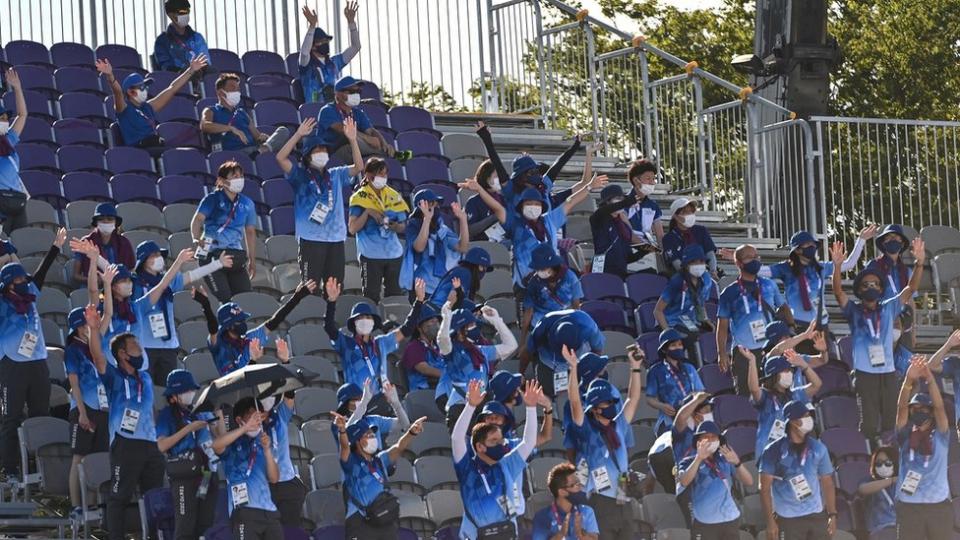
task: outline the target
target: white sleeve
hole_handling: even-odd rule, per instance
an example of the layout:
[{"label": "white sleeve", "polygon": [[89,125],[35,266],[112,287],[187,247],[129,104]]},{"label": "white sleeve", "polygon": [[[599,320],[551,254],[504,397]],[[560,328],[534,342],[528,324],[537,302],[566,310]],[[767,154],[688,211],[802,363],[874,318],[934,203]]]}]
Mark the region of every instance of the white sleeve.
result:
[{"label": "white sleeve", "polygon": [[526,411],[522,445],[517,451],[525,461],[536,447],[537,435],[538,431],[537,420],[536,407],[526,406]]},{"label": "white sleeve", "polygon": [[105,271],[110,265],[109,261],[106,259],[101,255],[102,256],[98,256],[97,263],[97,268],[102,271]]},{"label": "white sleeve", "polygon": [[498,359],[502,360],[510,356],[513,352],[517,350],[517,342],[515,337],[506,325],[500,316],[495,318],[487,319],[495,328],[502,342],[495,346]]},{"label": "white sleeve", "polygon": [[854,268],[862,253],[865,247],[865,242],[863,239],[858,237],[850,253],[841,265],[841,271],[846,272]]},{"label": "white sleeve", "polygon": [[345,65],[348,63],[356,56],[360,49],[360,37],[357,23],[349,26],[350,33],[349,34],[349,46],[341,52],[341,56]]},{"label": "white sleeve", "polygon": [[311,25],[305,35],[301,47],[298,60],[299,66],[306,66],[310,60],[310,53],[312,48],[314,32],[316,28],[316,25]]},{"label": "white sleeve", "polygon": [[[474,413],[475,407],[466,403],[454,426],[451,436],[453,458],[455,463],[459,462],[466,454],[467,450],[466,441],[466,436],[470,421]],[[534,414],[534,425],[536,422],[536,418]],[[534,434],[536,431],[536,427],[534,427]],[[534,442],[536,440],[534,435]]]},{"label": "white sleeve", "polygon": [[452,350],[452,344],[450,336],[450,328],[452,316],[452,312],[445,303],[441,310],[442,317],[438,333],[437,339],[439,350],[442,355],[448,355]]},{"label": "white sleeve", "polygon": [[215,260],[208,263],[208,264],[183,273],[184,284],[193,283],[199,281],[204,277],[217,271],[223,267],[223,265],[219,260]]}]

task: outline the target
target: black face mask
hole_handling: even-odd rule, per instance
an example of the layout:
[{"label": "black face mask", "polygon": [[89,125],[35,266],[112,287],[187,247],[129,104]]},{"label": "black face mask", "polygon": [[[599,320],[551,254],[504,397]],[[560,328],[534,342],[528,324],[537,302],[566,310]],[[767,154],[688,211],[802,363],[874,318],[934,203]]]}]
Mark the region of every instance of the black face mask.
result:
[{"label": "black face mask", "polygon": [[135,370],[139,370],[143,367],[144,360],[142,355],[135,356],[128,356],[128,362]]},{"label": "black face mask", "polygon": [[588,501],[588,496],[582,491],[577,492],[572,492],[567,495],[567,500],[574,505],[578,506],[582,505],[586,505]]},{"label": "black face mask", "polygon": [[13,291],[19,295],[25,295],[30,293],[29,284],[28,282],[24,282],[13,284]]},{"label": "black face mask", "polygon": [[245,335],[248,329],[247,323],[238,323],[230,327],[230,330],[234,333],[239,337],[241,337]]},{"label": "black face mask", "polygon": [[318,53],[322,55],[328,55],[330,51],[330,47],[329,43],[324,43],[314,46],[314,50]]}]

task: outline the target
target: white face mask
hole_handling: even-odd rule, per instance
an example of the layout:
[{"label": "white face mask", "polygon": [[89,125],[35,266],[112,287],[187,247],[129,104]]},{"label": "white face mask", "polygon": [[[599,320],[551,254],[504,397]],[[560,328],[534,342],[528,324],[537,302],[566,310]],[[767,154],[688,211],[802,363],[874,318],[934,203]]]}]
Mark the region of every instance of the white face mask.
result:
[{"label": "white face mask", "polygon": [[537,220],[541,216],[542,212],[542,207],[539,205],[535,206],[523,206],[522,211],[524,217],[529,220]]},{"label": "white face mask", "polygon": [[706,264],[696,264],[688,266],[689,273],[694,277],[700,278],[706,271]]},{"label": "white face mask", "polygon": [[98,231],[105,235],[108,235],[113,233],[116,227],[116,223],[111,223],[99,222],[97,226]]},{"label": "white face mask", "polygon": [[641,184],[639,190],[640,193],[646,196],[651,195],[655,190],[655,184]]},{"label": "white face mask", "polygon": [[893,335],[893,341],[896,342],[900,339],[902,334],[902,330],[898,329],[893,329],[892,333]]},{"label": "white face mask", "polygon": [[489,178],[488,183],[490,191],[495,192],[500,192],[502,188],[500,181],[497,175],[494,175]]},{"label": "white face mask", "polygon": [[350,108],[358,106],[361,102],[361,98],[359,93],[352,93],[347,95],[346,103]]},{"label": "white face mask", "polygon": [[190,15],[188,14],[182,14],[177,16],[177,25],[181,27],[182,28],[186,27],[189,23],[190,19]]},{"label": "white face mask", "polygon": [[800,425],[797,430],[802,434],[806,434],[812,431],[814,426],[813,418],[808,416],[801,419]]},{"label": "white face mask", "polygon": [[710,413],[706,413],[702,414],[702,422],[705,422],[710,421],[710,422],[714,421],[714,416],[712,412]]},{"label": "white face mask", "polygon": [[696,214],[687,214],[681,218],[683,225],[688,228],[693,226],[696,222]]},{"label": "white face mask", "polygon": [[892,477],[894,470],[893,466],[877,466],[876,471],[877,475],[882,478],[888,478]]},{"label": "white face mask", "polygon": [[374,321],[371,319],[363,319],[355,321],[355,327],[359,335],[364,336],[368,335],[372,332],[374,325]]},{"label": "white face mask", "polygon": [[259,427],[259,428],[253,431],[248,431],[247,430],[246,435],[251,438],[255,438],[259,436],[262,432],[262,427]]},{"label": "white face mask", "polygon": [[707,450],[709,454],[714,454],[719,448],[720,444],[719,440],[715,440],[717,441],[711,441],[707,446]]},{"label": "white face mask", "polygon": [[186,405],[192,405],[197,391],[189,391],[183,393],[178,396],[181,404]]},{"label": "white face mask", "polygon": [[264,411],[270,411],[276,403],[276,396],[270,396],[260,400],[260,403]]},{"label": "white face mask", "polygon": [[230,107],[236,107],[240,102],[241,98],[241,94],[238,90],[233,92],[225,92],[224,102]]},{"label": "white face mask", "polygon": [[147,99],[148,94],[146,90],[141,88],[136,91],[135,101],[139,104],[144,103]]},{"label": "white face mask", "polygon": [[6,135],[9,130],[11,124],[7,121],[0,121],[0,135]]},{"label": "white face mask", "polygon": [[329,155],[325,152],[319,152],[311,155],[310,161],[312,167],[319,170],[324,168],[329,160]]},{"label": "white face mask", "polygon": [[376,436],[368,438],[364,441],[362,447],[364,452],[368,454],[373,454],[377,451],[379,447],[379,443],[378,438]]},{"label": "white face mask", "polygon": [[387,177],[378,176],[373,179],[372,184],[373,188],[378,189],[383,189],[387,185],[388,181]]},{"label": "white face mask", "polygon": [[793,373],[790,371],[781,372],[778,376],[778,384],[783,388],[791,388],[793,383]]},{"label": "white face mask", "polygon": [[165,266],[165,262],[162,256],[156,256],[150,264],[150,269],[154,272],[158,273],[163,271]]},{"label": "white face mask", "polygon": [[229,191],[233,193],[239,193],[243,190],[245,182],[244,176],[239,178],[234,178],[229,180],[228,187]]},{"label": "white face mask", "polygon": [[131,281],[127,281],[117,284],[117,292],[119,296],[123,299],[128,298],[132,295],[133,289],[133,285]]},{"label": "white face mask", "polygon": [[548,279],[552,274],[552,270],[550,269],[544,269],[542,270],[538,270],[536,273],[539,278],[544,279]]}]

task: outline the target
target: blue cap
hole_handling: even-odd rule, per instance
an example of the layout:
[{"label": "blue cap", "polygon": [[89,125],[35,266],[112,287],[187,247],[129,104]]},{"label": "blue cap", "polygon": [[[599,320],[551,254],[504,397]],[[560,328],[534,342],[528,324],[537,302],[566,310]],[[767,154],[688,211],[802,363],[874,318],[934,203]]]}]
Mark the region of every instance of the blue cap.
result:
[{"label": "blue cap", "polygon": [[452,333],[471,324],[479,324],[480,320],[476,318],[472,312],[462,308],[453,311],[451,315],[451,322],[450,329]]},{"label": "blue cap", "polygon": [[440,313],[437,309],[426,303],[421,306],[418,318],[416,324],[419,325],[431,319],[442,317]]},{"label": "blue cap", "polygon": [[96,206],[95,211],[91,219],[91,227],[96,227],[96,219],[103,217],[111,217],[115,219],[117,227],[122,224],[122,218],[118,215],[116,207],[113,203],[101,203]]},{"label": "blue cap", "polygon": [[676,341],[682,341],[683,337],[678,331],[670,327],[669,329],[662,331],[659,336],[659,341],[658,352],[663,352],[664,348],[670,343]]},{"label": "blue cap", "polygon": [[[689,393],[681,399],[678,409],[686,405],[692,401],[696,398],[696,393]],[[702,407],[707,406],[713,406],[715,402],[715,397],[709,397],[700,404],[697,408],[698,410]]]},{"label": "blue cap", "polygon": [[764,350],[771,348],[784,338],[792,336],[792,332],[787,324],[782,321],[774,320],[766,325],[765,332],[766,341],[763,346]]},{"label": "blue cap", "polygon": [[125,93],[131,88],[139,86],[145,87],[149,86],[154,82],[153,79],[145,78],[139,73],[134,72],[125,77],[121,85],[123,93]]},{"label": "blue cap", "polygon": [[333,36],[326,33],[324,29],[317,27],[314,32],[313,38],[314,42],[324,39],[333,39]]},{"label": "blue cap", "polygon": [[376,433],[378,429],[376,425],[367,417],[360,418],[360,420],[346,428],[348,439],[351,444],[358,442],[367,431],[372,431]]},{"label": "blue cap", "polygon": [[420,201],[435,202],[442,202],[443,198],[430,189],[426,188],[417,191],[413,196],[412,205],[414,210],[418,209]]},{"label": "blue cap", "polygon": [[601,355],[591,352],[587,352],[580,356],[577,366],[577,375],[583,385],[584,382],[591,382],[596,379],[599,374],[605,369],[609,362],[609,357]]},{"label": "blue cap", "polygon": [[921,392],[913,395],[909,402],[909,406],[917,405],[921,406],[932,407],[933,403],[931,398],[929,394]]},{"label": "blue cap", "polygon": [[474,312],[481,308],[485,304],[478,304],[472,300],[468,298],[463,298],[460,303],[461,309],[466,309],[467,311]]},{"label": "blue cap", "polygon": [[487,272],[492,272],[493,268],[491,262],[491,258],[488,252],[484,249],[480,247],[474,247],[469,249],[461,261],[475,265]]},{"label": "blue cap", "polygon": [[563,265],[564,261],[561,257],[549,242],[543,242],[535,246],[531,252],[531,259],[530,268],[535,271]]},{"label": "blue cap", "polygon": [[510,419],[512,415],[505,405],[499,401],[493,400],[487,402],[483,407],[477,418],[481,419],[485,416],[491,414],[496,414],[502,416],[506,419]]},{"label": "blue cap", "polygon": [[763,365],[763,369],[764,377],[771,377],[783,371],[792,369],[792,366],[784,356],[773,356],[766,359]]},{"label": "blue cap", "polygon": [[811,409],[808,403],[802,401],[794,400],[789,402],[785,405],[783,410],[784,418],[789,421],[795,420],[806,416],[811,413]]},{"label": "blue cap", "polygon": [[364,82],[355,78],[348,75],[344,76],[337,80],[334,87],[335,91],[343,91],[350,87],[357,86],[361,86]]},{"label": "blue cap", "polygon": [[524,154],[515,158],[512,164],[512,171],[511,180],[513,180],[525,173],[531,170],[538,169],[539,165],[531,156]]},{"label": "blue cap", "polygon": [[806,231],[799,231],[790,238],[789,244],[792,250],[797,248],[801,246],[802,244],[811,242],[815,244],[816,240],[810,232]]},{"label": "blue cap", "polygon": [[881,245],[883,241],[882,238],[889,234],[896,234],[902,237],[903,245],[901,252],[909,247],[909,240],[902,226],[897,224],[890,224],[885,227],[875,239],[875,244]]},{"label": "blue cap", "polygon": [[68,315],[68,324],[69,332],[72,333],[76,331],[81,327],[86,324],[85,315],[85,309],[82,307],[78,307],[71,310]]},{"label": "blue cap", "polygon": [[693,436],[695,440],[703,435],[709,434],[713,434],[719,436],[721,435],[721,431],[719,427],[715,422],[711,421],[704,421],[697,425]]},{"label": "blue cap", "polygon": [[522,384],[522,375],[513,373],[503,370],[497,370],[490,379],[486,389],[490,393],[492,400],[499,402],[504,402],[513,397]]},{"label": "blue cap", "polygon": [[523,191],[518,199],[515,207],[518,212],[522,212],[522,207],[525,201],[538,201],[546,212],[547,205],[542,194],[536,188],[528,187]]},{"label": "blue cap", "polygon": [[219,326],[223,328],[229,327],[245,321],[250,318],[250,314],[242,310],[242,309],[236,302],[228,302],[220,306],[217,311],[217,318]]},{"label": "blue cap", "polygon": [[0,255],[9,255],[16,254],[18,251],[14,244],[8,240],[0,240]]},{"label": "blue cap", "polygon": [[164,391],[164,396],[167,397],[180,394],[186,392],[199,389],[200,387],[196,382],[191,372],[185,369],[174,369],[167,375],[166,382],[166,387]]},{"label": "blue cap", "polygon": [[168,250],[160,247],[157,243],[151,240],[140,242],[136,249],[136,263],[135,270],[139,271],[141,266],[146,260],[148,258],[155,253],[160,253],[162,257],[167,257],[168,253]]},{"label": "blue cap", "polygon": [[123,264],[117,264],[117,274],[113,282],[116,283],[119,281],[127,279],[132,280],[133,278],[133,274],[127,266]]},{"label": "blue cap", "polygon": [[8,115],[8,120],[13,118],[11,117],[15,115],[15,114],[13,110],[5,108],[3,105],[0,105],[0,116],[4,115]]},{"label": "blue cap", "polygon": [[706,255],[701,245],[697,244],[692,244],[685,247],[682,253],[682,265],[686,266],[697,260],[706,260]]},{"label": "blue cap", "polygon": [[622,187],[617,184],[609,184],[602,189],[600,195],[600,203],[602,204],[607,202],[611,199],[617,197],[623,197],[624,193]]},{"label": "blue cap", "polygon": [[582,343],[581,330],[579,326],[573,322],[569,321],[562,321],[553,328],[550,333],[550,338],[551,345],[555,346],[556,350],[560,350],[564,344],[573,351],[577,351],[580,347]]},{"label": "blue cap", "polygon": [[29,279],[29,275],[21,264],[16,262],[12,262],[4,265],[2,269],[0,269],[0,291],[2,291],[12,284],[13,280],[19,277],[24,277]]},{"label": "blue cap", "polygon": [[[608,402],[619,402],[618,398],[613,395],[612,386],[601,379],[596,379],[590,386],[584,398],[584,411],[586,412],[601,403]],[[602,381],[607,384],[595,384]]]},{"label": "blue cap", "polygon": [[338,388],[336,396],[337,394],[338,405],[342,406],[351,400],[356,399],[360,399],[362,396],[362,389],[356,383],[345,383]]},{"label": "blue cap", "polygon": [[374,321],[374,329],[380,328],[383,320],[374,307],[367,303],[363,302],[359,302],[353,306],[350,316],[347,321],[347,327],[352,333],[356,333],[355,326],[355,320],[361,316],[371,316]]}]

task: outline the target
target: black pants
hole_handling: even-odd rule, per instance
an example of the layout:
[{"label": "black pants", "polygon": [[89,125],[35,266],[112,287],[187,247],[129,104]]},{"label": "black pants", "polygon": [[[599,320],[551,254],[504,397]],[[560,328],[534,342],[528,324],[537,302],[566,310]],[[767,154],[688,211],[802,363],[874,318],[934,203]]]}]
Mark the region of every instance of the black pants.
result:
[{"label": "black pants", "polygon": [[[732,357],[733,367],[732,367],[735,383],[736,394],[749,397],[750,393],[748,383],[748,370],[749,366],[747,358],[741,354],[738,348],[735,348]],[[762,373],[762,363],[764,359],[764,353],[762,349],[750,350],[755,358],[758,368],[758,373]]]},{"label": "black pants", "polygon": [[205,282],[212,293],[220,302],[228,302],[235,294],[252,291],[252,287],[249,275],[247,271],[247,252],[240,250],[228,249],[226,250],[215,250],[199,261],[201,266],[205,265],[219,258],[224,251],[233,257],[233,263],[231,268],[222,268],[205,277]]},{"label": "black pants", "polygon": [[177,368],[177,363],[179,358],[177,349],[167,349],[149,348],[145,350],[150,360],[150,371],[151,377],[155,384],[165,386],[167,375],[173,370]]},{"label": "black pants", "polygon": [[395,540],[398,536],[398,523],[392,523],[386,526],[376,527],[366,522],[363,516],[358,512],[347,518],[345,522],[346,540]]},{"label": "black pants", "polygon": [[2,418],[0,425],[0,451],[2,451],[2,464],[6,474],[15,474],[20,468],[20,459],[18,430],[24,418],[23,410],[26,405],[28,417],[48,416],[51,390],[49,372],[46,360],[16,362],[7,356],[0,360],[0,411]]},{"label": "black pants", "polygon": [[296,477],[290,480],[270,485],[271,497],[280,514],[280,522],[284,527],[303,528],[301,516],[304,502],[307,490],[300,478]]},{"label": "black pants", "polygon": [[8,237],[13,230],[25,227],[28,225],[26,213],[26,203],[27,199],[26,194],[18,191],[10,190],[0,190],[0,220],[3,224],[3,231]]},{"label": "black pants", "polygon": [[897,538],[904,540],[947,540],[953,538],[953,532],[954,514],[952,505],[949,499],[939,503],[925,504],[920,504],[896,502],[897,528]]},{"label": "black pants", "polygon": [[899,386],[896,372],[880,374],[869,373],[857,370],[855,374],[854,386],[861,410],[861,421],[860,430],[866,437],[872,441],[881,433],[891,430],[895,427]]},{"label": "black pants", "polygon": [[403,291],[399,284],[399,278],[401,267],[402,257],[391,259],[370,259],[361,255],[360,260],[361,275],[363,295],[377,303],[381,300],[381,288],[387,297],[403,295]]},{"label": "black pants", "polygon": [[655,477],[666,493],[674,493],[676,486],[674,472],[675,465],[672,448],[668,447],[657,453],[648,456],[648,464]]},{"label": "black pants", "polygon": [[777,517],[777,522],[780,532],[780,540],[829,540],[828,529],[828,520],[825,512],[792,518]]},{"label": "black pants", "polygon": [[547,366],[541,362],[537,361],[534,368],[537,381],[541,386],[545,395],[554,400],[558,392],[563,392],[567,391],[567,388],[554,388],[554,378],[555,370]]},{"label": "black pants", "polygon": [[190,540],[198,538],[213,524],[219,492],[219,483],[215,472],[208,480],[207,492],[202,499],[197,497],[197,492],[203,481],[203,475],[192,478],[170,478],[170,487],[173,498],[175,519],[175,539],[180,540]]},{"label": "black pants", "polygon": [[343,242],[320,242],[301,239],[299,243],[299,261],[302,281],[313,280],[319,285],[317,294],[324,290],[324,284],[327,278],[332,277],[336,278],[338,282],[343,283],[345,271],[345,251]]},{"label": "black pants", "polygon": [[85,456],[97,452],[105,452],[109,450],[109,437],[108,412],[89,408],[85,409],[89,420],[94,426],[93,433],[79,426],[79,410],[75,408],[69,412],[68,419],[71,431],[71,449],[73,455]]},{"label": "black pants", "polygon": [[282,540],[284,536],[279,513],[252,508],[235,508],[231,516],[232,531],[234,540]]},{"label": "black pants", "polygon": [[735,519],[727,522],[712,524],[704,524],[694,520],[691,532],[691,540],[739,540],[739,519]]},{"label": "black pants", "polygon": [[383,392],[372,397],[368,405],[366,414],[371,415],[376,415],[388,417],[396,417],[396,414]]},{"label": "black pants", "polygon": [[164,151],[168,149],[164,140],[158,135],[154,134],[143,139],[134,146],[145,150],[154,158],[159,158]]},{"label": "black pants", "polygon": [[110,451],[111,475],[111,486],[107,502],[106,515],[110,540],[121,540],[126,537],[125,518],[126,507],[138,486],[141,494],[155,488],[161,487],[164,479],[166,462],[155,442],[127,438],[119,435],[114,438]]},{"label": "black pants", "polygon": [[599,540],[634,540],[635,530],[634,517],[631,504],[618,504],[617,499],[594,494],[588,500],[594,511],[599,529]]}]

